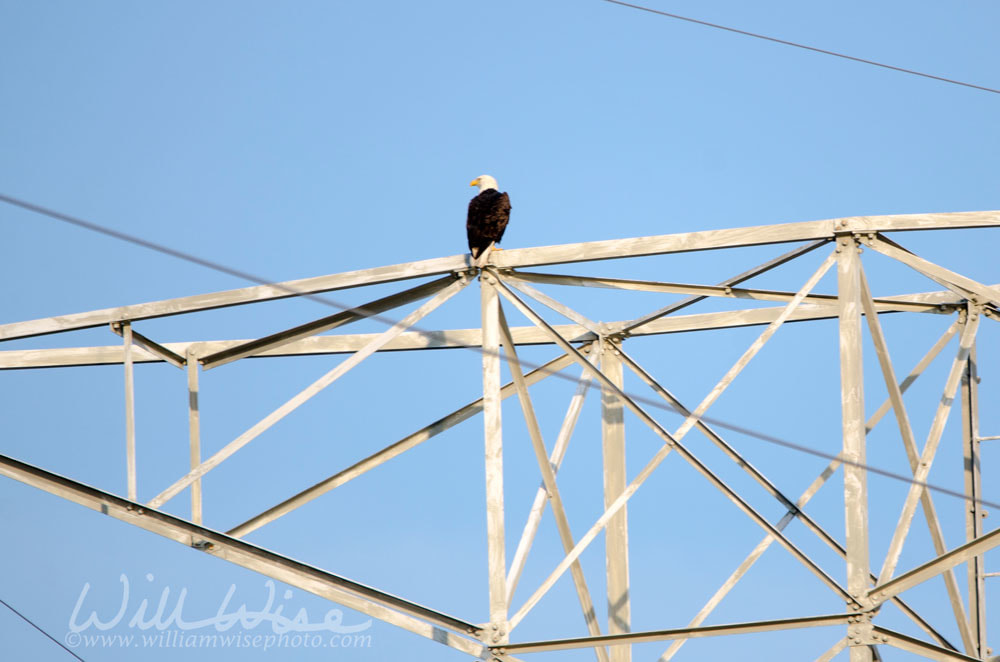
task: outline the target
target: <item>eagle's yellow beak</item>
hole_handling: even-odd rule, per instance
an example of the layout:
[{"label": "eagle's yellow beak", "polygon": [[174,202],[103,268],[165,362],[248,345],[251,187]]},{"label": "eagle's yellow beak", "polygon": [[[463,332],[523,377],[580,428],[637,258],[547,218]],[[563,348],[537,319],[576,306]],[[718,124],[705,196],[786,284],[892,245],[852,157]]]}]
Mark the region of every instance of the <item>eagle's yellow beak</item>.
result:
[{"label": "eagle's yellow beak", "polygon": [[470,182],[470,186],[478,186],[480,183],[480,178],[476,178]]}]

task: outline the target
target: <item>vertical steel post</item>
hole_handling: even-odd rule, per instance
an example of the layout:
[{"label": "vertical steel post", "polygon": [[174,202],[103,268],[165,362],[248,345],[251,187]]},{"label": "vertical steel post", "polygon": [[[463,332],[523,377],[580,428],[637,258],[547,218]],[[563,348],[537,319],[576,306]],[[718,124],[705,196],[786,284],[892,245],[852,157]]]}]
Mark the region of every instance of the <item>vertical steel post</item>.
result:
[{"label": "vertical steel post", "polygon": [[[190,466],[193,471],[201,464],[200,441],[199,375],[199,361],[189,348],[186,353],[186,364],[188,399],[189,441]],[[191,483],[191,521],[197,524],[202,524],[202,490],[201,477]]]},{"label": "vertical steel post", "polygon": [[[609,634],[630,633],[630,610],[628,550],[627,505],[623,507],[609,520],[606,530],[606,558]],[[605,388],[602,392],[602,445],[604,468],[604,505],[607,510],[626,488],[626,465],[623,403],[615,393]],[[621,390],[624,386],[622,363],[617,345],[606,340],[601,343],[601,369],[611,382]],[[610,648],[610,662],[631,662],[631,646],[614,646]]]},{"label": "vertical steel post", "polygon": [[501,408],[500,336],[499,319],[500,312],[498,294],[494,286],[493,275],[483,272],[481,276],[481,296],[483,367],[483,402],[487,511],[488,559],[488,577],[490,612],[490,625],[487,631],[487,643],[502,644],[508,641],[505,546]]},{"label": "vertical steel post", "polygon": [[135,454],[134,389],[134,370],[132,350],[133,340],[131,325],[128,321],[121,323],[121,328],[124,345],[124,370],[126,441],[127,487],[128,498],[133,501],[137,501],[136,459]]},{"label": "vertical steel post", "polygon": [[[870,573],[869,565],[868,514],[867,480],[866,471],[859,464],[865,463],[865,419],[864,414],[859,253],[860,247],[851,235],[840,235],[837,239],[838,265],[839,338],[841,382],[844,476],[844,489],[846,536],[847,587],[852,596],[861,603],[868,590]],[[848,631],[851,662],[873,662],[872,649],[862,643],[861,626]],[[864,625],[870,629],[870,621]]]},{"label": "vertical steel post", "polygon": [[[984,512],[978,500],[982,494],[978,413],[978,380],[975,345],[973,345],[966,362],[961,384],[961,397],[965,494],[970,499],[966,503],[966,541],[971,541],[982,535],[982,520]],[[983,555],[970,558],[967,571],[969,604],[968,611],[969,622],[978,655],[985,658],[987,654]],[[966,323],[970,323],[980,311],[971,305],[967,308]]]}]

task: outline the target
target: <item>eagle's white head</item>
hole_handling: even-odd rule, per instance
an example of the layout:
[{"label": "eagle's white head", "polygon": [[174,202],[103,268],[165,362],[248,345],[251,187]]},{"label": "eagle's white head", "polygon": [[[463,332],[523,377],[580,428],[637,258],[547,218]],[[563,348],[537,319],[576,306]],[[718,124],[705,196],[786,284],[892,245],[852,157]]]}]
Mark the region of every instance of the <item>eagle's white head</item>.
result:
[{"label": "eagle's white head", "polygon": [[479,192],[489,189],[498,190],[497,182],[495,178],[489,175],[481,175],[470,182],[470,186],[479,186]]}]

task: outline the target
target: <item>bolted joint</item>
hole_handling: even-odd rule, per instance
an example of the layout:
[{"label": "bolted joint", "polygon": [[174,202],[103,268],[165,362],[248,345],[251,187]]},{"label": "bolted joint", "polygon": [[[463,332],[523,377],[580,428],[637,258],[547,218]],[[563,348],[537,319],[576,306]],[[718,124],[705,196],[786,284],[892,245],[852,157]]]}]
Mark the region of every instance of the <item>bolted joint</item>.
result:
[{"label": "bolted joint", "polygon": [[508,643],[508,637],[507,632],[508,628],[506,623],[492,622],[488,628],[484,628],[481,634],[481,640],[492,649],[494,654],[498,653],[503,654],[502,650],[498,651],[496,647]]},{"label": "bolted joint", "polygon": [[882,643],[874,630],[874,626],[868,619],[858,616],[853,619],[856,621],[848,626],[847,637],[850,646],[862,646]]},{"label": "bolted joint", "polygon": [[843,251],[859,248],[855,235],[851,233],[845,232],[843,233],[836,233],[836,244],[835,252],[840,253]]},{"label": "bolted joint", "polygon": [[874,615],[880,610],[882,601],[884,596],[881,594],[873,594],[869,595],[861,595],[854,597],[853,601],[847,603],[849,610],[855,614],[854,618],[859,622],[866,618],[870,622]]}]

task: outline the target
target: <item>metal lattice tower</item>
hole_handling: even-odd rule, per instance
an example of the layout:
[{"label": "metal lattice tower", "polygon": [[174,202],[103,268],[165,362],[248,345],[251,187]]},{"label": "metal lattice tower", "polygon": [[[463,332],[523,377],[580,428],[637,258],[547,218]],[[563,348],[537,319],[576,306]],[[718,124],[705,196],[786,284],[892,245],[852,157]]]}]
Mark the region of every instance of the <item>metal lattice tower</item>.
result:
[{"label": "metal lattice tower", "polygon": [[[634,645],[662,641],[668,661],[688,639],[807,628],[836,628],[836,643],[817,658],[828,661],[847,648],[851,662],[872,661],[884,645],[934,660],[985,660],[992,654],[987,645],[985,553],[1000,544],[1000,530],[984,531],[980,444],[995,438],[980,434],[976,341],[981,325],[1000,320],[1000,287],[987,285],[911,253],[888,237],[904,231],[1000,227],[1000,211],[851,218],[488,252],[481,264],[456,256],[2,325],[0,341],[109,325],[125,341],[112,346],[0,351],[0,369],[123,365],[125,377],[127,494],[116,495],[1,455],[1,474],[294,586],[478,658],[504,660],[545,651],[591,649],[600,662],[631,661]],[[455,617],[246,542],[243,537],[481,413],[484,425],[485,495],[487,576],[482,585],[489,621]],[[239,524],[202,521],[201,479],[284,417],[377,352],[472,348],[482,352],[482,396]],[[839,357],[842,448],[801,495],[787,494],[722,435],[710,408],[785,323],[837,320],[839,346],[820,348]],[[630,567],[628,503],[670,455],[687,464],[761,530],[764,537],[688,623],[663,623],[659,629],[635,631],[631,591],[638,580]],[[247,358],[347,354],[346,359],[206,459],[202,459],[198,400],[200,372]],[[414,279],[422,282],[357,307],[254,340],[159,343],[134,328],[143,320]],[[190,470],[145,504],[137,500],[133,370],[136,363],[162,363],[187,372]],[[785,549],[784,561],[801,566],[847,607],[841,612],[705,626],[713,611],[773,542]],[[690,408],[668,389],[668,378],[646,368],[628,349],[631,339],[752,326],[764,330],[700,402]],[[715,285],[547,273],[536,267],[610,260],[628,268],[634,258],[789,243],[792,250]],[[590,386],[599,387],[603,484],[595,485],[605,511],[582,534],[573,535],[557,476]],[[541,482],[512,558],[511,518],[504,510],[505,432],[513,425],[526,426]],[[912,478],[903,503],[870,503],[866,436],[886,417],[909,461],[899,472]],[[686,296],[631,320],[593,320],[541,289],[561,287]],[[946,542],[934,492],[924,487],[939,447],[953,442],[962,446],[966,540]],[[908,376],[896,372],[879,318],[889,314],[947,316],[951,323]],[[517,635],[519,625],[567,572],[586,628],[585,636],[527,641]],[[581,376],[555,440],[546,446],[531,387],[576,365]],[[773,521],[698,456],[686,436],[695,430],[779,504],[785,515]],[[861,251],[881,255],[940,284],[941,290],[872,296]],[[512,601],[547,508],[565,556],[523,601]],[[424,317],[476,281],[481,292],[481,327],[428,331],[418,326]],[[908,602],[908,590],[939,576],[960,641],[950,641],[939,622]],[[839,468],[843,471],[843,535],[809,515],[807,504]],[[938,398],[929,404],[904,401],[904,393],[948,344],[957,345]],[[822,256],[826,257],[805,283],[779,290],[750,288],[743,283],[808,255]],[[918,565],[897,573],[903,547],[919,508],[936,551]],[[626,472],[625,431],[638,428],[654,434],[660,445],[637,473]],[[869,518],[874,508],[901,511],[886,552],[871,556]],[[794,520],[843,563],[833,568],[790,538],[785,528]],[[328,333],[357,321],[391,315],[394,324],[375,334]],[[885,627],[879,621],[890,604],[922,633],[918,637]],[[919,440],[907,412],[921,405],[935,410],[927,437]],[[605,567],[584,569],[580,556],[603,532]],[[537,367],[519,359],[518,352],[529,346],[554,347],[558,355]],[[757,306],[692,313],[686,309],[698,302],[749,301]],[[191,492],[191,513],[187,518],[167,513],[162,507],[185,490]],[[877,411],[865,411],[865,384],[883,387],[889,396]],[[654,401],[681,414],[681,425],[670,431]],[[501,417],[503,401],[515,395],[523,420]],[[961,439],[945,439],[945,425],[959,408]],[[872,345],[880,370],[865,372],[862,347]],[[836,273],[836,293],[813,292],[825,275]],[[625,386],[625,375],[648,387],[641,398]],[[506,317],[515,312],[530,323],[512,327]],[[607,592],[598,600],[591,589],[596,576]],[[566,318],[553,324],[541,311]],[[403,317],[399,308],[422,301]],[[501,383],[504,362],[511,381]]]}]

